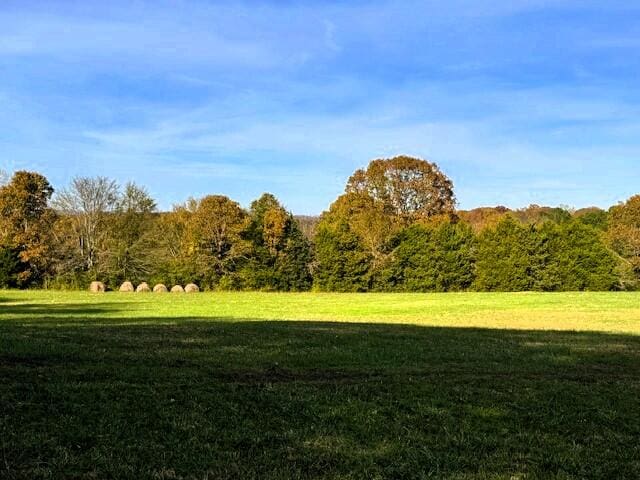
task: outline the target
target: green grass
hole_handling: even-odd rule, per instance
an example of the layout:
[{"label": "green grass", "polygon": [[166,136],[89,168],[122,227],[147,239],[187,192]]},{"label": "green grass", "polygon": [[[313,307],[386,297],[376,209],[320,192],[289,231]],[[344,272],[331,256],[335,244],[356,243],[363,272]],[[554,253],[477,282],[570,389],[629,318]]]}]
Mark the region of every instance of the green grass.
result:
[{"label": "green grass", "polygon": [[559,478],[640,478],[640,293],[536,294],[295,294],[217,293],[193,295],[105,294],[0,291],[0,478],[186,478],[200,479],[391,478],[504,479]]}]

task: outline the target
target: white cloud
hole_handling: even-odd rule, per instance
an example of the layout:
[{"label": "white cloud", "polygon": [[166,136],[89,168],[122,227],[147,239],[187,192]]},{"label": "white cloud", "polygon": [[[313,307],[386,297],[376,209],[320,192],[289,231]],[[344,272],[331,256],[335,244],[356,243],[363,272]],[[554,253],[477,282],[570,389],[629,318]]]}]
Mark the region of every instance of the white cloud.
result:
[{"label": "white cloud", "polygon": [[[454,178],[464,206],[492,203],[523,204],[527,201],[605,205],[612,191],[624,196],[638,177],[638,98],[616,87],[618,78],[602,78],[602,72],[571,57],[553,58],[553,50],[534,58],[519,49],[522,43],[536,53],[543,48],[527,35],[544,35],[538,31],[499,30],[516,16],[546,8],[595,8],[597,2],[526,0],[499,2],[486,0],[420,1],[404,2],[328,2],[321,5],[264,3],[247,6],[181,2],[105,3],[99,13],[80,3],[27,12],[17,7],[0,11],[0,55],[9,67],[0,81],[0,146],[12,165],[29,165],[52,173],[60,183],[79,173],[99,173],[146,182],[170,202],[185,199],[187,192],[223,191],[247,199],[263,188],[278,189],[295,209],[317,212],[340,192],[349,174],[375,157],[405,153],[433,159]],[[573,52],[587,47],[592,31],[568,28],[558,32],[560,49]],[[591,38],[605,48],[626,47],[627,36]],[[579,78],[554,80],[564,58],[572,58],[567,70]],[[613,2],[611,9],[632,8]],[[597,171],[605,161],[608,175]]]}]

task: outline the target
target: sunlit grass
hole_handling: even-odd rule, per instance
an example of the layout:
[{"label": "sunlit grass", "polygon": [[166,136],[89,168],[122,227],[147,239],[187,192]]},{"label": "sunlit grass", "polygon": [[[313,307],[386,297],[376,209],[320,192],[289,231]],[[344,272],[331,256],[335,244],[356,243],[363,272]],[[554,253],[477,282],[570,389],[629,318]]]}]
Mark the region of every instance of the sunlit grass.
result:
[{"label": "sunlit grass", "polygon": [[35,320],[39,318],[82,321],[88,319],[147,319],[160,322],[177,319],[272,320],[316,320],[346,322],[391,323],[431,326],[590,331],[640,333],[640,293],[458,293],[436,294],[370,294],[217,292],[192,295],[180,294],[132,294],[110,293],[98,295],[80,292],[33,291],[0,291],[0,300],[14,308],[4,313],[0,309],[0,319],[18,319]]}]

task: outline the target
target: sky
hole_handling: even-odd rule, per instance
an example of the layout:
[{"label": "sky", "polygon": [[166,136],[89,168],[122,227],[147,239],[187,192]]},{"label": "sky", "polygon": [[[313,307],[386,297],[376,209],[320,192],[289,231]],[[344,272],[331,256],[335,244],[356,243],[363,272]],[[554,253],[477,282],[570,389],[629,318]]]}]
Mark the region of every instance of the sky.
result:
[{"label": "sky", "polygon": [[371,160],[405,154],[434,161],[453,181],[460,208],[501,205],[517,208],[531,204],[608,207],[640,191],[640,2],[609,0],[452,0],[207,2],[192,0],[125,1],[121,0],[0,0],[0,169],[10,172],[21,169],[43,172],[57,190],[65,187],[74,176],[108,176],[123,183],[132,180],[147,187],[162,209],[205,194],[225,194],[246,206],[266,190],[276,195],[295,214],[319,214],[342,192],[350,174]]}]

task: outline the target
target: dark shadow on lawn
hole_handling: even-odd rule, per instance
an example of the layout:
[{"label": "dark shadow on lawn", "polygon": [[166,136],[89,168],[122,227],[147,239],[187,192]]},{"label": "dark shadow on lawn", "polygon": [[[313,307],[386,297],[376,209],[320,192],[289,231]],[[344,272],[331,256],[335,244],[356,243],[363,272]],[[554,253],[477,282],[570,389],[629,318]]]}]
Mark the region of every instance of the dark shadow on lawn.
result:
[{"label": "dark shadow on lawn", "polygon": [[91,304],[75,303],[58,303],[54,304],[38,303],[24,303],[4,300],[0,297],[0,313],[4,318],[2,321],[10,322],[34,319],[45,321],[51,320],[60,321],[84,321],[82,316],[89,315],[112,314],[122,313],[126,311],[128,303],[122,302],[115,303],[105,302],[92,302]]},{"label": "dark shadow on lawn", "polygon": [[114,318],[103,321],[88,320],[79,326],[62,323],[25,324],[19,320],[0,322],[0,397],[2,450],[8,478],[68,477],[163,478],[435,478],[615,478],[640,478],[640,336],[588,333],[421,327],[405,325],[310,322]]}]

